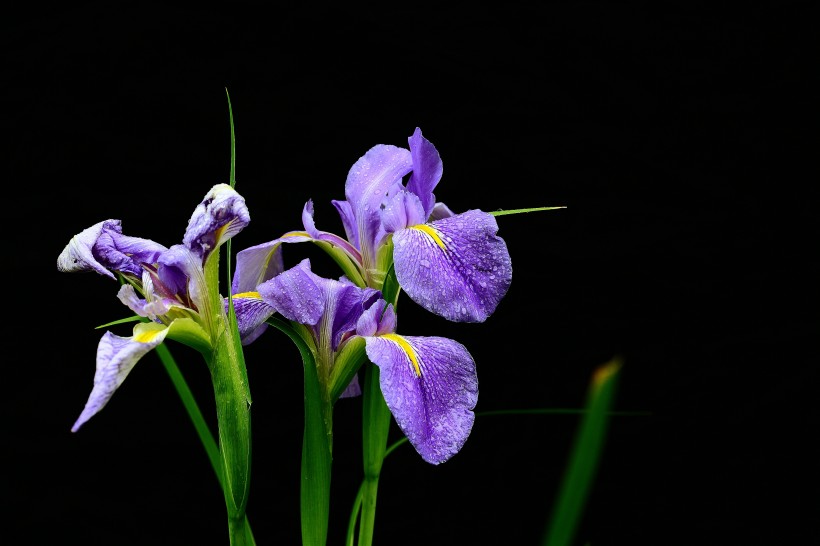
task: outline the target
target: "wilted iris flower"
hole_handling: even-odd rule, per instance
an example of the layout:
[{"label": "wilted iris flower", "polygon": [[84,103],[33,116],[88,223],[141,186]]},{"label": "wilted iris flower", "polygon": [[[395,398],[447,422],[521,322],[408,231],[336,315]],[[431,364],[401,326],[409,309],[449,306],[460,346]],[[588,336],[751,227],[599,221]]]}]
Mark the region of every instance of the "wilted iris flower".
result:
[{"label": "wilted iris flower", "polygon": [[214,283],[207,282],[205,265],[220,245],[241,231],[250,221],[248,210],[242,197],[227,184],[216,184],[208,193],[190,218],[182,243],[167,248],[150,240],[123,235],[120,220],[109,219],[93,225],[72,238],[58,258],[57,267],[62,272],[93,271],[115,280],[119,277],[124,281],[117,296],[133,313],[148,320],[134,325],[132,336],[122,337],[107,331],[98,345],[93,389],[81,414],[72,427],[74,432],[106,405],[116,390],[141,358],[168,338],[195,348],[210,361],[216,349],[216,340],[225,334],[227,326],[221,297]]},{"label": "wilted iris flower", "polygon": [[[338,396],[352,396],[360,393],[354,375],[363,359],[347,358],[349,346],[364,342],[368,359],[380,368],[380,386],[386,402],[398,425],[424,460],[435,465],[446,461],[461,449],[472,428],[478,392],[475,362],[464,346],[452,340],[440,337],[401,336],[395,333],[397,319],[392,305],[385,302],[380,291],[356,286],[344,277],[339,280],[325,279],[312,272],[309,260],[305,259],[297,265],[260,284],[255,291],[233,298],[256,302],[257,310],[250,311],[247,305],[237,305],[237,318],[245,333],[253,332],[266,313],[258,311],[260,306],[268,305],[267,315],[277,312],[290,321],[306,326],[303,336],[315,359],[320,383],[325,388],[324,397],[332,404]],[[250,320],[242,316],[247,313],[254,317]]]},{"label": "wilted iris flower", "polygon": [[465,322],[482,322],[491,314],[509,289],[512,271],[510,257],[504,240],[497,236],[498,226],[493,215],[475,209],[456,215],[444,204],[436,201],[433,191],[441,178],[443,169],[439,153],[417,128],[409,140],[409,149],[384,144],[374,146],[352,166],[347,176],[344,201],[333,200],[344,226],[346,238],[315,228],[313,203],[309,199],[302,212],[303,231],[294,231],[272,241],[243,250],[237,254],[237,277],[246,282],[246,286],[233,285],[233,292],[252,290],[254,286],[272,277],[277,264],[281,264],[281,243],[310,241],[325,249],[339,264],[349,280],[360,286],[382,289],[392,265],[398,283],[411,299],[428,310],[452,321]]}]

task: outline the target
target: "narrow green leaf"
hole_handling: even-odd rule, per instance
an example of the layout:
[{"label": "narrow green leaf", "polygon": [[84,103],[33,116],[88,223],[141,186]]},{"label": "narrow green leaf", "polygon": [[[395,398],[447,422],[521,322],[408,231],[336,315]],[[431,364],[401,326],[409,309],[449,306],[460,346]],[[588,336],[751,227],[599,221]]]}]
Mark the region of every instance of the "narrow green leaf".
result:
[{"label": "narrow green leaf", "polygon": [[568,208],[565,206],[553,206],[551,207],[541,207],[520,209],[508,210],[503,210],[491,211],[488,213],[494,216],[499,216],[513,214],[526,213],[531,212],[564,209]]},{"label": "narrow green leaf", "polygon": [[231,148],[230,157],[231,157],[230,166],[229,183],[232,188],[235,187],[236,180],[235,179],[235,145],[234,122],[231,103],[229,93],[227,87],[225,88],[229,111],[230,129],[230,136],[231,134],[230,143]]},{"label": "narrow green leaf", "polygon": [[117,320],[104,324],[95,327],[95,329],[99,329],[104,328],[115,325],[127,323],[132,322],[144,321],[143,317],[135,315],[134,316],[121,319]]},{"label": "narrow green leaf", "polygon": [[193,424],[210,461],[221,487],[223,486],[222,464],[218,446],[189,387],[166,344],[162,343],[156,347],[156,351],[168,374]]},{"label": "narrow green leaf", "polygon": [[587,396],[587,411],[582,418],[572,449],[548,528],[544,534],[543,546],[567,546],[571,545],[596,473],[604,442],[609,418],[608,411],[614,397],[616,380],[623,361],[619,358],[615,358],[600,367],[594,372]]}]

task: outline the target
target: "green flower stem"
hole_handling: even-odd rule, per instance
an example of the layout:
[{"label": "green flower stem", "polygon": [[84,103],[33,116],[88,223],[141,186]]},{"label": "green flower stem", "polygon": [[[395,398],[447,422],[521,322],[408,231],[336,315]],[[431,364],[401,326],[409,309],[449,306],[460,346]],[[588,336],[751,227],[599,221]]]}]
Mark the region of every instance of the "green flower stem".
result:
[{"label": "green flower stem", "polygon": [[207,308],[200,311],[206,319],[212,342],[213,351],[208,360],[214,391],[220,452],[223,471],[223,484],[232,546],[248,544],[244,521],[250,484],[251,440],[250,408],[251,400],[244,357],[232,307],[229,315],[225,312],[222,298],[219,292],[219,252],[213,252],[206,261],[204,271],[207,294],[204,304]]},{"label": "green flower stem", "polygon": [[372,545],[375,521],[376,503],[379,479],[383,461],[386,454],[387,440],[391,418],[391,414],[384,400],[379,384],[379,368],[372,364],[366,366],[363,390],[363,453],[364,481],[362,487],[362,503],[358,542],[358,546],[368,546]]},{"label": "green flower stem", "polygon": [[325,390],[321,387],[316,363],[312,353],[302,338],[287,322],[274,315],[268,322],[289,336],[297,346],[303,359],[304,373],[304,395],[305,405],[301,476],[300,501],[302,536],[302,546],[324,546],[327,541],[330,506],[330,492],[332,457],[332,405]]},{"label": "green flower stem", "polygon": [[[166,344],[161,343],[156,350],[195,428],[222,489],[224,490],[222,467],[223,463],[219,448],[189,387]],[[231,542],[238,544],[245,544],[256,545],[247,515],[246,514],[240,525],[244,536],[241,542]],[[229,519],[229,532],[233,532],[231,528],[240,528],[236,523],[231,524]]]}]

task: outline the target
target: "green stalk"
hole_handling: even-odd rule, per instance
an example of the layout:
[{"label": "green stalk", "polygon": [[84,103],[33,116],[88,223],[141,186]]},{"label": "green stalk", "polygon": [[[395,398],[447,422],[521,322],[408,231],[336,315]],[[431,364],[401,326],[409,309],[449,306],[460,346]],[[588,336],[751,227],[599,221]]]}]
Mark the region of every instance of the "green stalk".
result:
[{"label": "green stalk", "polygon": [[386,452],[387,440],[391,418],[391,414],[384,400],[379,383],[379,367],[372,365],[366,365],[363,389],[363,456],[364,478],[361,491],[362,500],[358,542],[358,546],[370,546],[373,540],[378,486],[381,469]]},{"label": "green stalk", "polygon": [[289,336],[297,346],[302,356],[304,369],[304,425],[301,468],[300,505],[302,536],[302,546],[325,546],[327,540],[330,509],[330,492],[332,457],[332,405],[320,382],[316,363],[312,353],[304,341],[290,325],[279,317],[273,316],[268,322]]},{"label": "green stalk", "polygon": [[[223,463],[219,448],[189,387],[166,344],[162,342],[156,350],[196,430],[200,440],[207,454],[212,467],[220,484],[220,488],[224,491],[224,481],[222,473]],[[249,521],[246,514],[241,526],[246,539],[244,544],[255,545]],[[229,533],[231,525],[229,522]]]}]

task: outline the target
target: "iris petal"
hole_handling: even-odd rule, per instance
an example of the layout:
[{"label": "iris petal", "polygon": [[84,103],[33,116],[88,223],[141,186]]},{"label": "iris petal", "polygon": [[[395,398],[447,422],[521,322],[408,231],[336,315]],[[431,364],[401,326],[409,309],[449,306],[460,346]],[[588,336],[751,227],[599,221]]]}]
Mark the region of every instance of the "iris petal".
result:
[{"label": "iris petal", "polygon": [[238,233],[250,223],[250,216],[243,197],[227,184],[215,184],[195,210],[190,219],[182,242],[200,257],[204,263],[211,251]]},{"label": "iris petal", "polygon": [[108,402],[138,361],[146,354],[162,342],[167,334],[168,327],[153,323],[146,323],[135,326],[133,337],[125,338],[106,332],[98,345],[96,361],[96,370],[94,378],[94,385],[83,411],[71,429],[74,433],[94,415],[100,411]]},{"label": "iris petal", "polygon": [[386,402],[398,425],[424,460],[432,464],[444,463],[461,449],[470,433],[475,417],[473,412],[478,396],[478,383],[474,361],[464,346],[450,339],[435,337],[401,336],[414,354],[420,371],[419,375],[408,351],[398,342],[388,337],[365,337],[368,358],[380,368],[380,386]]},{"label": "iris petal", "polygon": [[[275,309],[266,303],[258,292],[248,292],[246,293],[236,294],[232,296],[233,303],[242,345],[248,345],[258,338],[267,328],[266,320],[275,312]],[[226,311],[228,308],[228,299],[224,298]]]},{"label": "iris petal", "polygon": [[401,230],[393,234],[395,272],[400,285],[411,299],[429,311],[455,322],[483,322],[495,309],[508,290],[511,283],[512,270],[510,257],[505,241],[496,235],[498,227],[495,217],[479,210],[472,210],[461,214],[446,218],[415,228]]},{"label": "iris petal", "polygon": [[294,243],[312,241],[306,233],[291,232],[280,238],[245,249],[237,253],[235,270],[232,282],[232,293],[239,293],[256,291],[259,285],[281,273],[284,269],[281,243]]},{"label": "iris petal", "polygon": [[106,267],[99,263],[93,254],[92,249],[104,227],[108,225],[120,225],[120,220],[106,220],[87,228],[72,238],[58,257],[57,267],[60,272],[86,271],[91,270],[116,280],[115,275],[106,269]]},{"label": "iris petal", "polygon": [[286,318],[307,325],[315,325],[322,316],[325,308],[325,299],[323,291],[317,282],[322,279],[311,272],[309,259],[305,259],[297,265],[278,275],[258,286],[258,291],[263,300]]},{"label": "iris petal", "polygon": [[435,202],[433,190],[441,179],[443,172],[443,165],[439,153],[433,144],[422,136],[421,130],[417,127],[412,135],[408,140],[412,157],[413,171],[407,185],[408,190],[418,196],[424,208],[424,217],[429,216],[433,210]]}]

